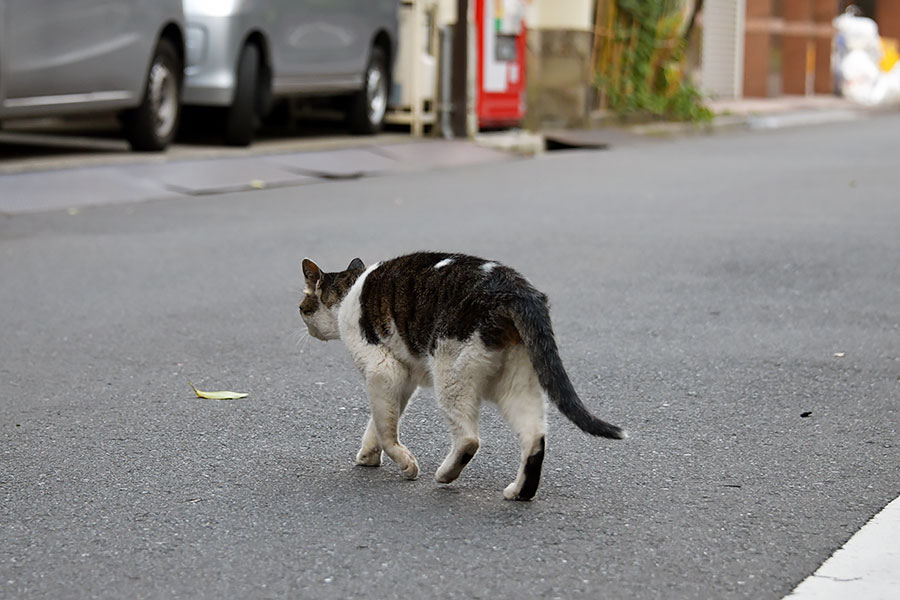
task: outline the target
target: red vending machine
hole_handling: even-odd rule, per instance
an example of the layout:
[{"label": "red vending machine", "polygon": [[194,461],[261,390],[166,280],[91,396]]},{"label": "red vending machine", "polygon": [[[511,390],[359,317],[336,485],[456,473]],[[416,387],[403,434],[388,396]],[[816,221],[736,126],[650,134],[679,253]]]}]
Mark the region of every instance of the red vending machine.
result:
[{"label": "red vending machine", "polygon": [[526,29],[524,24],[525,0],[475,0],[475,25],[477,41],[477,64],[476,81],[477,107],[476,111],[479,128],[504,127],[518,126],[525,117],[525,89]]}]

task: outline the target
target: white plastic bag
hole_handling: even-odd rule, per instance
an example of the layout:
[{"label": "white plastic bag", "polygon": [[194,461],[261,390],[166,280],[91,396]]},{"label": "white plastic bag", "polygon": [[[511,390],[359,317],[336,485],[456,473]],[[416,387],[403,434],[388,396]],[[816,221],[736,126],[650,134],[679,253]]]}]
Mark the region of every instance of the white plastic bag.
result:
[{"label": "white plastic bag", "polygon": [[886,74],[880,70],[882,51],[877,24],[872,19],[845,13],[832,20],[836,31],[833,55],[834,80],[838,92],[850,100],[869,106],[900,103],[900,70],[896,67]]},{"label": "white plastic bag", "polygon": [[867,105],[874,104],[874,90],[879,78],[880,73],[877,62],[873,61],[868,53],[862,49],[856,49],[848,52],[842,60],[839,66],[841,83],[840,90],[843,96],[853,101]]},{"label": "white plastic bag", "polygon": [[874,105],[883,105],[900,104],[900,63],[898,63],[890,72],[880,74],[872,90],[872,95],[871,99]]}]

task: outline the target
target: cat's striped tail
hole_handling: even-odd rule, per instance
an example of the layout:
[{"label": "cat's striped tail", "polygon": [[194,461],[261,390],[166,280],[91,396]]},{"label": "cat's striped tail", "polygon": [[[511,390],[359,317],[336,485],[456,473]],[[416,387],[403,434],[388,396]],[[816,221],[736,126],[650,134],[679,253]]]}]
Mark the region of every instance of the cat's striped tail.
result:
[{"label": "cat's striped tail", "polygon": [[534,294],[519,295],[511,304],[511,318],[527,350],[532,365],[536,372],[539,383],[550,399],[564,415],[582,430],[591,435],[614,439],[623,439],[627,437],[625,430],[602,420],[592,415],[580,400],[562,364],[551,325],[549,310],[545,297],[535,290]]}]

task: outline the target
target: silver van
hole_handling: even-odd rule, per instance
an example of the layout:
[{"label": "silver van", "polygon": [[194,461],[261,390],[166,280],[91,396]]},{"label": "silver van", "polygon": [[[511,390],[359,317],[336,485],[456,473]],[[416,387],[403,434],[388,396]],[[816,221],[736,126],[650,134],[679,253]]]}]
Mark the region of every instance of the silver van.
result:
[{"label": "silver van", "polygon": [[357,133],[372,133],[381,128],[387,108],[392,64],[396,52],[398,0],[183,0],[187,27],[187,63],[185,71],[184,104],[192,106],[220,107],[225,109],[224,136],[227,144],[248,146],[259,123],[271,107],[273,99],[316,95],[341,96],[351,130]]},{"label": "silver van", "polygon": [[133,149],[151,151],[163,150],[176,135],[181,105],[180,98],[184,59],[183,12],[181,0],[0,0],[0,120],[111,111],[120,113],[125,135]]}]

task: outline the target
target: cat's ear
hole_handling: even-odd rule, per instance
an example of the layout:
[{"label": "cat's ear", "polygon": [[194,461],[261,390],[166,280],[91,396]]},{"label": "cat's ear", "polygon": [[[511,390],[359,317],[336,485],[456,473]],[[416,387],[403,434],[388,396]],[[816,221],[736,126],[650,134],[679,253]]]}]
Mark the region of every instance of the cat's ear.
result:
[{"label": "cat's ear", "polygon": [[305,278],[308,283],[312,284],[313,289],[316,283],[321,279],[321,271],[317,265],[311,260],[305,257],[302,262],[302,271]]},{"label": "cat's ear", "polygon": [[350,263],[347,270],[354,270],[365,271],[365,265],[360,258],[354,258]]}]

